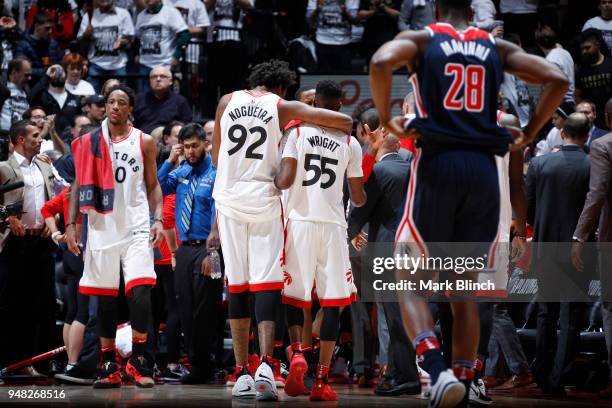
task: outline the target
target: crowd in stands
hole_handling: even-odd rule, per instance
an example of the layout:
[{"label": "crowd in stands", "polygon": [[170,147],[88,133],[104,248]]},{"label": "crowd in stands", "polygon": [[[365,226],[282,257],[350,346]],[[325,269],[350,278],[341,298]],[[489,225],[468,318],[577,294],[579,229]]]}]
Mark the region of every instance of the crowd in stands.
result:
[{"label": "crowd in stands", "polygon": [[[14,159],[26,177],[37,162],[43,172],[32,208],[33,219],[22,220],[24,236],[41,233],[46,224],[53,233],[53,244],[30,241],[3,249],[17,253],[23,264],[0,260],[0,277],[8,276],[8,269],[16,268],[33,274],[10,281],[11,296],[0,284],[0,319],[16,313],[27,323],[16,324],[10,336],[0,335],[0,367],[57,346],[53,324],[56,316],[64,322],[63,341],[68,347],[69,370],[77,364],[81,371],[67,372],[55,359],[53,367],[38,365],[37,370],[51,374],[68,372],[68,383],[93,379],[96,364],[95,305],[77,292],[80,260],[72,259],[61,240],[62,223],[45,224],[46,219],[60,220],[68,189],[47,184],[53,176],[70,184],[74,178],[70,141],[99,127],[105,116],[105,99],[111,86],[124,82],[137,90],[131,123],[157,140],[160,180],[184,159],[179,132],[200,122],[211,150],[214,113],[221,95],[246,87],[250,66],[272,58],[285,59],[297,73],[365,74],[372,53],[402,30],[419,30],[434,22],[433,0],[165,0],[23,0],[0,0],[0,138],[11,139]],[[568,138],[589,150],[595,141],[610,132],[612,120],[612,0],[574,2],[563,0],[473,0],[473,24],[550,61],[569,78],[571,86],[541,139],[525,150],[524,162],[558,151]],[[232,366],[223,350],[226,309],[219,286],[219,302],[205,312],[219,317],[211,320],[176,297],[178,286],[172,276],[179,241],[167,243],[157,255],[158,283],[155,293],[154,329],[150,347],[158,353],[159,378],[193,384],[225,379]],[[379,376],[377,394],[394,395],[420,390],[419,376],[410,345],[393,306],[358,302],[343,312],[341,333],[332,374],[341,381],[356,381],[360,386],[371,387]],[[516,327],[531,324],[522,316],[524,305],[499,304],[490,307],[493,317],[492,338],[482,355],[481,373],[489,387],[514,388],[533,382],[528,359],[516,334]],[[505,73],[501,102],[502,110],[516,116],[521,127],[527,124],[537,96],[521,79]],[[375,111],[369,109],[354,118],[357,135],[365,151],[381,155],[409,151],[411,146],[390,142],[371,148],[379,122]],[[35,123],[43,139],[39,157],[25,139],[15,138],[14,125],[25,118]],[[194,336],[210,343],[204,349],[210,359],[197,355],[201,364],[215,367],[204,374],[187,375],[194,352],[184,340]],[[349,238],[358,237],[362,226],[373,221],[373,215],[356,212],[349,217]],[[281,325],[274,357],[279,360],[278,381],[282,381],[281,360],[287,361]],[[577,111],[589,119],[586,129],[568,129],[566,121]],[[558,318],[544,316],[548,310],[540,310],[542,330],[550,330]],[[178,199],[165,197],[164,217],[173,215]],[[312,103],[312,89],[299,89],[294,99]],[[404,113],[414,113],[414,94],[407,96]],[[192,332],[204,320],[213,335]],[[527,185],[534,188],[540,180],[533,169]],[[561,364],[567,364],[579,347],[573,346]],[[583,182],[580,192],[583,206],[589,186]],[[25,376],[38,374],[33,366],[20,370]],[[177,224],[164,218],[164,227],[171,231]],[[559,393],[559,388],[543,386],[548,392]],[[56,289],[55,281],[62,282],[63,294]],[[542,198],[533,193],[531,205]],[[535,368],[536,376],[549,368]],[[561,311],[562,320],[572,313]],[[192,333],[184,333],[186,321]],[[375,190],[372,181],[365,191]],[[26,311],[18,309],[30,301]],[[604,395],[612,398],[612,387]],[[396,361],[412,361],[402,366]],[[393,182],[408,183],[396,177]],[[529,222],[537,223],[537,214]]]}]

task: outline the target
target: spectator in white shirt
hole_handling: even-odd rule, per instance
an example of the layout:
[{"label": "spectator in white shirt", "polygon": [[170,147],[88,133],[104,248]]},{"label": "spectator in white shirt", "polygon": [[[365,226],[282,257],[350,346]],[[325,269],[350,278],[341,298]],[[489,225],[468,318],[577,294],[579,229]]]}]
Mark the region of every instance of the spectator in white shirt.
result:
[{"label": "spectator in white shirt", "polygon": [[555,65],[566,75],[570,83],[564,99],[566,101],[573,101],[574,99],[575,82],[574,63],[570,53],[557,44],[557,39],[556,34],[549,26],[542,26],[536,31],[535,36],[536,44],[544,54],[546,58],[546,60]]},{"label": "spectator in white shirt", "polygon": [[87,81],[82,79],[85,68],[85,62],[82,56],[76,53],[69,53],[64,56],[62,60],[62,66],[66,73],[66,80],[65,87],[68,92],[78,96],[88,96],[96,93],[92,84]]},{"label": "spectator in white shirt", "polygon": [[601,14],[600,16],[597,16],[590,19],[584,24],[582,31],[592,28],[598,29],[601,33],[604,40],[609,50],[612,52],[612,0],[600,0],[599,7]]},{"label": "spectator in white shirt", "polygon": [[146,0],[146,8],[138,14],[135,26],[135,33],[140,42],[139,74],[143,77],[140,82],[140,91],[144,91],[149,89],[148,75],[154,67],[161,65],[170,67],[175,71],[180,68],[179,61],[191,37],[188,27],[179,11],[169,4],[165,4],[160,0]]},{"label": "spectator in white shirt", "polygon": [[22,115],[30,107],[27,98],[27,86],[32,74],[32,67],[29,61],[24,58],[19,57],[10,61],[8,65],[8,80],[6,85],[7,89],[10,93],[7,98],[0,102],[0,129],[4,132],[8,132],[12,124],[17,121],[22,119]]},{"label": "spectator in white shirt", "polygon": [[89,79],[95,90],[99,91],[101,85],[107,78],[126,75],[127,56],[126,51],[131,45],[134,35],[134,27],[131,16],[126,9],[115,6],[115,0],[98,0],[97,5],[91,16],[87,12],[83,17],[77,36],[78,40],[88,45],[88,58],[90,62],[89,73]]},{"label": "spectator in white shirt", "polygon": [[190,64],[198,64],[202,52],[202,47],[200,44],[206,36],[207,28],[211,25],[206,8],[201,0],[169,0],[181,14],[184,20],[187,25],[192,36],[191,42],[186,51],[186,61]]},{"label": "spectator in white shirt", "polygon": [[574,113],[574,104],[566,101],[561,104],[556,110],[552,117],[552,123],[554,127],[550,130],[545,139],[544,139],[537,143],[536,148],[536,156],[538,156],[552,152],[564,144],[560,134],[560,129],[564,127],[565,121],[570,114]]}]

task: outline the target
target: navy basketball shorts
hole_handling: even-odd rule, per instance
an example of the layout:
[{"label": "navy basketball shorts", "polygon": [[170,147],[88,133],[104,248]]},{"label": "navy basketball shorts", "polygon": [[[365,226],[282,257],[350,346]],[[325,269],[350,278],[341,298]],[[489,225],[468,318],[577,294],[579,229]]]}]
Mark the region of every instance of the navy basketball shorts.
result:
[{"label": "navy basketball shorts", "polygon": [[[463,257],[480,258],[486,263],[484,268],[475,267],[478,271],[494,269],[496,248],[499,235],[500,191],[496,163],[493,154],[471,150],[440,150],[428,148],[418,148],[412,165],[404,212],[396,237],[396,254],[409,252],[411,257],[422,255],[424,258],[447,257]],[[433,261],[430,266],[422,269],[440,270]]]}]

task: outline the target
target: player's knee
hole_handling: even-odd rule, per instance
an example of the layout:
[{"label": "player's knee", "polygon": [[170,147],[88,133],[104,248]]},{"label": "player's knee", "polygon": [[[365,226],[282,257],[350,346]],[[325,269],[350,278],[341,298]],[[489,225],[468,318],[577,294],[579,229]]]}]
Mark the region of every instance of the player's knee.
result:
[{"label": "player's knee", "polygon": [[336,341],[339,333],[339,321],[340,313],[338,307],[323,307],[323,317],[321,325],[320,334],[320,341]]},{"label": "player's knee", "polygon": [[263,291],[255,292],[255,314],[257,323],[265,321],[275,321],[277,308],[280,307],[281,301],[280,291],[276,290],[271,290],[267,291]]},{"label": "player's knee", "polygon": [[141,285],[133,288],[132,287],[130,301],[130,321],[133,330],[143,333],[147,332],[150,314],[151,314],[151,285]]},{"label": "player's knee", "polygon": [[294,306],[290,305],[286,305],[286,318],[288,327],[297,326],[304,326],[304,315],[303,310]]},{"label": "player's knee", "polygon": [[229,306],[228,315],[229,319],[239,319],[250,318],[249,299],[249,292],[244,292],[240,293],[229,293]]}]

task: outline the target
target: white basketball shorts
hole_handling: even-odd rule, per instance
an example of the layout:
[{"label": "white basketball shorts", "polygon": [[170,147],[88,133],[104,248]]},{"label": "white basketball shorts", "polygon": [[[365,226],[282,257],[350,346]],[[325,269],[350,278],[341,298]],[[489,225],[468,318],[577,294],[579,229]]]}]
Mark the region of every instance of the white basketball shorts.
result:
[{"label": "white basketball shorts", "polygon": [[284,237],[282,216],[272,220],[261,222],[245,222],[228,217],[217,211],[217,218],[219,233],[225,264],[225,271],[230,293],[239,293],[247,291],[279,290],[283,289],[283,274],[281,265],[284,253]]},{"label": "white basketball shorts", "polygon": [[346,306],[356,299],[356,288],[353,282],[352,271],[350,267],[346,228],[340,225],[331,223],[300,221],[290,220],[287,225],[286,236],[286,251],[285,284],[282,296],[283,303],[302,308],[309,308],[311,304],[311,292],[316,281],[316,294],[322,307]]},{"label": "white basketball shorts", "polygon": [[136,237],[126,243],[105,249],[97,250],[86,249],[84,256],[84,269],[79,288],[80,293],[86,295],[102,295],[117,296],[120,283],[120,273],[122,269],[125,285],[125,293],[129,296],[133,287],[141,285],[156,285],[156,279],[153,252],[148,235]]}]

